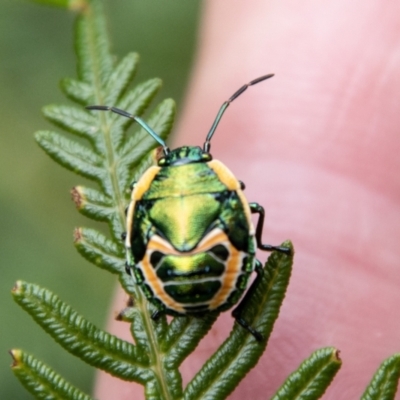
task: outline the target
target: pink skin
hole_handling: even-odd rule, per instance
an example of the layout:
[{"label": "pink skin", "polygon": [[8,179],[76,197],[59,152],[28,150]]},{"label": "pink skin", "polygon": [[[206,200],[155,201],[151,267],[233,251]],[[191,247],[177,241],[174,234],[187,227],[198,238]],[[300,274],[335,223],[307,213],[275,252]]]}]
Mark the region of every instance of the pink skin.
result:
[{"label": "pink skin", "polygon": [[[266,208],[265,242],[277,244],[290,237],[296,249],[294,269],[289,289],[267,349],[261,360],[231,395],[230,399],[268,399],[300,362],[318,348],[332,345],[340,349],[343,367],[323,399],[358,399],[382,360],[400,350],[400,327],[398,309],[400,302],[400,203],[400,3],[375,0],[322,2],[316,0],[296,1],[234,0],[206,2],[200,36],[200,45],[184,112],[179,122],[175,145],[201,145],[221,103],[243,84],[262,75],[274,72],[276,77],[252,87],[229,107],[212,141],[212,155],[226,164],[246,185],[246,196],[251,201],[257,201]],[[181,368],[185,384],[221,342],[233,323],[228,311],[220,319],[212,331]],[[100,373],[95,396],[99,399],[141,399],[144,390],[138,385],[123,382]],[[116,335],[129,339],[128,324],[111,320],[108,328]],[[119,293],[112,308],[115,313],[123,307],[125,296]],[[266,258],[266,253],[259,253],[260,260]]]}]

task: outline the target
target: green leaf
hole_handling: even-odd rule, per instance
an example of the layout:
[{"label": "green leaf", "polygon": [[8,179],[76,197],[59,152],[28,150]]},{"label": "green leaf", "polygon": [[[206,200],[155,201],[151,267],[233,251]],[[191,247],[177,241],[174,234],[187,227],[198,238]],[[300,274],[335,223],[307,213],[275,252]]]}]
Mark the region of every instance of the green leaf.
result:
[{"label": "green leaf", "polygon": [[104,171],[102,167],[103,161],[101,157],[88,148],[76,142],[66,138],[56,132],[46,131],[40,131],[35,134],[36,140],[42,149],[52,158],[66,168],[74,172],[90,179],[101,180],[104,175]]},{"label": "green leaf", "polygon": [[216,313],[209,313],[200,318],[190,317],[189,316],[174,318],[169,326],[164,339],[164,348],[167,354],[168,354],[165,361],[167,366],[170,368],[178,368],[182,362],[196,347],[200,341],[209,331],[218,316]]},{"label": "green leaf", "polygon": [[[80,80],[90,84],[95,88],[105,86],[113,69],[113,58],[109,50],[110,45],[107,33],[107,27],[103,15],[103,9],[100,1],[92,0],[87,0],[88,5],[78,18],[76,25],[76,35],[75,48],[78,59],[78,75]],[[100,102],[105,98],[97,91],[95,91],[96,102]]]},{"label": "green leaf", "polygon": [[53,6],[57,7],[66,8],[72,10],[78,10],[84,7],[86,1],[84,0],[30,0],[33,1],[33,2],[49,6]]},{"label": "green leaf", "polygon": [[380,366],[361,398],[363,400],[394,400],[396,395],[400,373],[400,354],[395,354],[384,361]]},{"label": "green leaf", "polygon": [[[119,100],[116,104],[119,108],[123,109],[136,116],[141,116],[161,89],[162,85],[161,79],[157,78],[153,78],[139,84],[135,88],[130,90],[122,97]],[[111,114],[111,118],[112,118],[117,127],[127,127],[134,122],[131,119],[123,118],[115,114]]]},{"label": "green leaf", "polygon": [[79,212],[86,216],[95,220],[102,221],[110,221],[117,214],[117,210],[113,204],[112,199],[95,189],[85,187],[81,186],[76,186],[71,191],[72,198]]},{"label": "green leaf", "polygon": [[70,99],[75,101],[83,105],[91,103],[94,101],[94,88],[90,84],[70,78],[64,78],[60,84],[62,90]]},{"label": "green leaf", "polygon": [[104,235],[93,229],[85,228],[77,228],[74,234],[75,239],[74,243],[77,249],[82,256],[97,266],[110,272],[116,274],[120,274],[125,272],[124,266],[125,262],[121,246],[118,247],[114,242],[106,238]]},{"label": "green leaf", "polygon": [[[149,106],[151,102],[160,90],[162,85],[161,79],[153,78],[139,84],[120,99],[116,105],[119,108],[127,111],[131,114],[140,117]],[[126,118],[121,118],[120,115],[109,113],[108,117],[112,124],[113,131],[112,134],[113,145],[118,149],[121,145],[121,140],[125,139],[125,130],[129,128],[134,123],[132,119]],[[171,105],[174,109],[175,104]],[[148,132],[146,135],[149,136]]]},{"label": "green leaf", "polygon": [[125,91],[132,80],[137,70],[138,65],[139,61],[139,55],[136,53],[130,53],[124,58],[120,62],[112,72],[104,90],[105,91],[104,100],[105,104],[116,104],[118,100]]},{"label": "green leaf", "polygon": [[[184,393],[184,399],[201,399],[205,398],[216,399],[224,399],[230,394],[247,373],[258,361],[265,349],[267,342],[285,295],[291,272],[293,256],[288,256],[274,251],[268,259],[264,272],[253,293],[249,292],[243,317],[250,325],[263,335],[265,341],[259,342],[241,326],[235,324],[230,336],[212,356],[188,385]],[[285,242],[282,246],[292,247],[290,242]]]},{"label": "green leaf", "polygon": [[330,347],[316,350],[308,359],[303,362],[297,370],[290,375],[271,400],[311,400],[318,399],[323,395],[341,366],[341,361],[338,356],[338,352],[335,348]]},{"label": "green leaf", "polygon": [[[131,183],[133,177],[129,173],[130,169],[134,167],[138,168],[145,155],[147,156],[150,151],[156,148],[158,144],[142,129],[141,129],[126,143],[119,153],[121,160],[118,166],[118,173],[121,178],[121,182],[125,186]],[[175,104],[171,99],[167,99],[162,102],[150,116],[147,122],[152,129],[157,132],[160,137],[164,139],[168,136],[173,124],[175,113]]]},{"label": "green leaf", "polygon": [[79,135],[94,142],[94,138],[99,134],[99,130],[97,126],[97,120],[91,115],[81,108],[62,105],[51,105],[43,108],[43,115],[51,122],[62,128],[67,129],[71,132]]},{"label": "green leaf", "polygon": [[68,305],[51,292],[36,285],[18,281],[15,286],[12,293],[15,301],[26,311],[30,314],[33,319],[63,347],[89,364],[121,378],[121,379],[143,383],[151,378],[151,374],[138,359],[143,360],[143,355],[138,356],[135,346],[97,328],[77,313]]},{"label": "green leaf", "polygon": [[[135,311],[132,315],[131,332],[137,346],[140,350],[147,354],[152,353],[151,344],[148,336],[146,332],[142,327],[148,324],[151,324],[151,328],[154,334],[153,342],[157,342],[158,347],[159,336],[155,333],[157,333],[155,328],[160,327],[166,328],[166,316],[161,316],[159,320],[155,323],[147,318],[147,317],[144,313],[140,312],[138,308],[134,308]],[[150,303],[147,307],[151,308],[150,315],[156,310],[151,307]]]},{"label": "green leaf", "polygon": [[43,363],[32,356],[20,350],[12,350],[11,353],[13,360],[12,371],[28,391],[37,399],[49,400],[52,399],[56,400],[60,399],[67,400],[91,400],[92,398],[67,382],[50,368]]}]

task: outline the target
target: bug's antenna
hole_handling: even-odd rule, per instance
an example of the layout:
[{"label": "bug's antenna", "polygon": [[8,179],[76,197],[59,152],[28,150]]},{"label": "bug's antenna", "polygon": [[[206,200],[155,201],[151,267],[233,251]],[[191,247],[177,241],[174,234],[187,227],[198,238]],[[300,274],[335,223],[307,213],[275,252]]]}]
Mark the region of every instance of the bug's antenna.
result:
[{"label": "bug's antenna", "polygon": [[274,74],[269,74],[264,76],[257,78],[248,83],[244,85],[239,89],[226,101],[222,105],[207,136],[203,147],[203,151],[208,153],[210,149],[210,141],[225,111],[232,101],[241,95],[248,87],[256,84],[270,78],[274,76]]},{"label": "bug's antenna", "polygon": [[170,151],[163,140],[159,137],[145,121],[140,118],[129,113],[125,111],[115,107],[107,106],[94,105],[84,107],[89,110],[94,110],[111,111],[115,113],[134,120],[156,140],[162,147],[165,155],[167,155]]}]

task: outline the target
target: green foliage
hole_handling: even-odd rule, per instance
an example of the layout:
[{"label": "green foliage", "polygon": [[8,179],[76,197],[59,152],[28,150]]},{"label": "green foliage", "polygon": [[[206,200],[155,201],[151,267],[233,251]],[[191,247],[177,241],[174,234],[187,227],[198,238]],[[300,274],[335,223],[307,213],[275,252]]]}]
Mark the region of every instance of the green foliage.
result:
[{"label": "green foliage", "polygon": [[[229,336],[187,386],[183,389],[179,367],[207,333],[217,318],[217,314],[211,312],[202,318],[177,317],[168,322],[165,316],[155,323],[151,318],[153,309],[125,271],[124,249],[119,237],[125,230],[125,210],[128,200],[130,182],[137,179],[153,162],[152,152],[158,144],[142,129],[136,129],[132,135],[127,133],[132,121],[110,113],[100,113],[85,111],[82,106],[93,104],[114,105],[140,117],[146,112],[161,86],[160,79],[152,79],[129,88],[138,66],[139,55],[131,53],[117,63],[111,53],[100,0],[37,0],[42,3],[68,8],[77,11],[75,46],[78,62],[78,79],[63,79],[61,87],[66,96],[79,105],[51,105],[43,109],[44,116],[54,124],[68,132],[69,136],[52,131],[41,131],[34,134],[40,147],[60,165],[97,183],[97,188],[77,186],[72,191],[72,195],[79,212],[94,220],[108,222],[111,233],[110,239],[96,230],[82,227],[75,230],[75,245],[80,254],[93,264],[118,276],[123,287],[135,302],[120,312],[117,318],[130,323],[134,344],[126,342],[94,326],[51,292],[36,285],[19,281],[13,289],[13,298],[61,346],[87,363],[127,381],[133,381],[144,384],[146,399],[224,399],[229,395],[263,354],[285,295],[292,268],[292,257],[274,252],[265,265],[263,275],[251,295],[245,298],[246,305],[243,318],[263,335],[264,340],[259,342],[243,328],[235,324]],[[324,392],[341,365],[334,348],[325,348],[317,351],[294,372],[272,399],[318,399]],[[20,381],[37,399],[91,399],[38,360],[20,350],[12,350],[13,370]],[[394,356],[383,364],[364,395],[365,399],[388,399],[394,396],[399,373],[399,357]],[[171,130],[175,112],[174,102],[168,99],[160,102],[145,119],[151,128],[165,140]]]},{"label": "green foliage", "polygon": [[83,393],[78,389],[74,387],[57,374],[50,368],[32,356],[20,350],[12,350],[11,354],[13,358],[13,371],[27,390],[38,399],[86,400],[91,400],[91,397]]},{"label": "green foliage", "polygon": [[18,281],[13,290],[13,295],[16,302],[33,317],[35,321],[63,347],[89,364],[127,380],[134,380],[142,382],[144,374],[143,365],[137,361],[137,348],[131,344],[115,337],[97,328],[72,309],[51,292],[36,285]]},{"label": "green foliage", "polygon": [[35,2],[46,5],[64,8],[68,8],[72,10],[81,8],[84,4],[84,0],[31,0]]},{"label": "green foliage", "polygon": [[290,375],[271,400],[283,400],[287,399],[296,400],[311,400],[318,399],[322,396],[334,377],[341,365],[341,361],[338,356],[338,351],[330,347],[315,351],[308,359],[303,362],[297,370]]},{"label": "green foliage", "polygon": [[394,400],[396,394],[398,383],[400,376],[400,354],[395,354],[384,361],[380,366],[361,398],[363,400]]}]

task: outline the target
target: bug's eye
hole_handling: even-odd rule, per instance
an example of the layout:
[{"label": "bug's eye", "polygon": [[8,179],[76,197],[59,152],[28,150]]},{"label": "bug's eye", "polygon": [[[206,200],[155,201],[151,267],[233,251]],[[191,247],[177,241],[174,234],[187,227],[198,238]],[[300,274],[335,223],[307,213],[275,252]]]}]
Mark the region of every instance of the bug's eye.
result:
[{"label": "bug's eye", "polygon": [[158,160],[158,165],[161,166],[165,165],[166,164],[166,160],[165,157],[163,157]]}]

